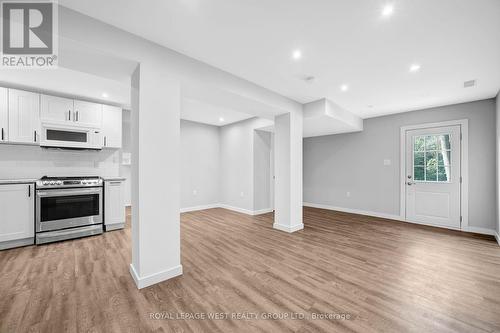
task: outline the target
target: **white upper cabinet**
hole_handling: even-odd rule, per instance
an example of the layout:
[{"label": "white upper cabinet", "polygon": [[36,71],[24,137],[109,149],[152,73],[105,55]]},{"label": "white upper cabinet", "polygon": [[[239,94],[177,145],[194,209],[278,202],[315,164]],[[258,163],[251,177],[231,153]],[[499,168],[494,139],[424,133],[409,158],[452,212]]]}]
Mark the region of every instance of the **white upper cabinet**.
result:
[{"label": "white upper cabinet", "polygon": [[40,95],[35,93],[19,90],[9,89],[9,105],[8,109],[9,129],[9,142],[18,143],[35,144],[39,143],[40,125]]},{"label": "white upper cabinet", "polygon": [[76,126],[82,126],[94,128],[101,128],[102,124],[102,105],[94,103],[76,100],[74,100],[74,117],[71,118]]},{"label": "white upper cabinet", "polygon": [[25,239],[34,237],[34,184],[10,184],[8,185],[0,185],[0,243],[2,242]]},{"label": "white upper cabinet", "polygon": [[41,121],[44,122],[67,124],[73,120],[74,114],[73,106],[74,102],[72,99],[63,98],[54,96],[45,95],[41,95]]},{"label": "white upper cabinet", "polygon": [[8,90],[9,89],[0,87],[0,142],[7,142],[8,140]]},{"label": "white upper cabinet", "polygon": [[102,130],[103,142],[102,144],[103,148],[122,148],[122,109],[118,107],[103,105],[102,114]]}]

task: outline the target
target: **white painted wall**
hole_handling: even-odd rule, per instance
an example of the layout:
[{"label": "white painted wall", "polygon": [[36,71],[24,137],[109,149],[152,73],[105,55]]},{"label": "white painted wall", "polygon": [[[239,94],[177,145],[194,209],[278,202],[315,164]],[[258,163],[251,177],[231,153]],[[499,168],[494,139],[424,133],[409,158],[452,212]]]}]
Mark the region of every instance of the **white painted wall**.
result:
[{"label": "white painted wall", "polygon": [[179,213],[180,201],[179,197],[180,175],[179,155],[180,137],[180,84],[176,79],[171,80],[169,74],[150,63],[142,63],[136,70],[132,78],[132,149],[132,230],[133,235],[131,273],[138,287],[142,288],[182,274],[182,268],[180,254],[180,222]]},{"label": "white painted wall", "polygon": [[303,195],[303,112],[301,110],[291,112],[287,114],[275,117],[275,135],[274,139],[275,145],[275,214],[273,228],[288,232],[293,232],[303,229],[303,215],[302,211]]},{"label": "white painted wall", "polygon": [[[304,139],[304,202],[392,215],[399,215],[400,195],[399,187],[400,175],[399,165],[400,157],[400,126],[463,119],[469,119],[469,226],[494,230],[497,205],[495,189],[495,151],[495,101],[491,99],[476,102],[453,105],[375,118],[365,119],[363,132],[325,136]],[[390,159],[391,165],[385,167],[383,159]]]},{"label": "white painted wall", "polygon": [[[130,110],[123,110],[122,117],[122,148],[120,154],[126,153],[130,153],[132,149],[131,134],[131,114]],[[124,189],[124,199],[127,206],[131,205],[131,165],[122,165],[123,160],[120,157],[120,176],[126,178],[123,185]]]},{"label": "white painted wall", "polygon": [[[497,207],[496,224],[497,237],[500,237],[500,91],[497,95],[495,102],[496,108],[495,112],[496,122],[496,180],[496,203]],[[496,240],[498,240],[500,244],[500,238]]]},{"label": "white painted wall", "polygon": [[220,144],[219,127],[185,120],[181,120],[180,124],[181,144],[180,150],[181,160],[181,209],[210,205],[220,204]]}]

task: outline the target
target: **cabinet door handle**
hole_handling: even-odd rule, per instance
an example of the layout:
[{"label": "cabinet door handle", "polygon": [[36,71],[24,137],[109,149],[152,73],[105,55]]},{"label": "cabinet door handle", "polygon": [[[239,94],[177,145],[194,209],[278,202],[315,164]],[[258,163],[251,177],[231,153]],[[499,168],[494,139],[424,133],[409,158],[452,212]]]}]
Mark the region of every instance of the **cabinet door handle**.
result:
[{"label": "cabinet door handle", "polygon": [[71,121],[71,110],[68,110],[68,121]]},{"label": "cabinet door handle", "polygon": [[106,148],[107,144],[107,138],[105,135],[104,140],[104,145]]},{"label": "cabinet door handle", "polygon": [[31,197],[31,185],[28,185],[28,197]]},{"label": "cabinet door handle", "polygon": [[5,140],[4,139],[4,128],[2,128],[1,131],[1,141]]},{"label": "cabinet door handle", "polygon": [[76,111],[76,120],[78,123],[79,119],[79,111]]},{"label": "cabinet door handle", "polygon": [[37,132],[35,129],[34,134],[34,142],[37,142]]}]

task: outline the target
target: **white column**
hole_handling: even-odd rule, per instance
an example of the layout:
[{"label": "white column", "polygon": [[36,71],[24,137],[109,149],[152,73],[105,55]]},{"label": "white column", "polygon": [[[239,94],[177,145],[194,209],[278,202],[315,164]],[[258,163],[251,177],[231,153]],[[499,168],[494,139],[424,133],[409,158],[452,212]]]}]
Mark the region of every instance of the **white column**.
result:
[{"label": "white column", "polygon": [[302,180],[303,176],[302,169],[303,164],[302,160],[303,120],[303,115],[302,111],[296,111],[275,117],[275,206],[274,228],[291,233],[303,229],[302,208],[303,203]]},{"label": "white column", "polygon": [[132,259],[130,270],[138,288],[143,288],[182,274],[182,267],[180,261],[179,175],[180,115],[180,87],[177,81],[169,79],[168,74],[163,73],[151,64],[140,64],[132,76],[132,102],[131,121],[132,143]]}]

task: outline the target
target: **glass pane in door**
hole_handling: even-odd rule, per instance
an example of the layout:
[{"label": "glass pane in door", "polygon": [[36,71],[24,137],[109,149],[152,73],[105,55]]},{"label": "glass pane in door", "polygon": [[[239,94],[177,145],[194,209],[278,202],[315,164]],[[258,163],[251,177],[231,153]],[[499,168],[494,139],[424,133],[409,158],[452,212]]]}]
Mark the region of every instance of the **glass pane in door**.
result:
[{"label": "glass pane in door", "polygon": [[426,182],[450,182],[451,168],[451,134],[438,134],[434,135],[417,136],[413,137],[413,178],[415,181]]},{"label": "glass pane in door", "polygon": [[72,195],[56,197],[45,197],[41,198],[40,207],[41,222],[58,220],[99,215],[99,194],[88,194],[84,195]]}]

